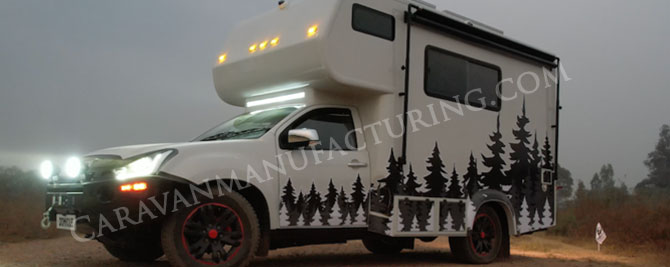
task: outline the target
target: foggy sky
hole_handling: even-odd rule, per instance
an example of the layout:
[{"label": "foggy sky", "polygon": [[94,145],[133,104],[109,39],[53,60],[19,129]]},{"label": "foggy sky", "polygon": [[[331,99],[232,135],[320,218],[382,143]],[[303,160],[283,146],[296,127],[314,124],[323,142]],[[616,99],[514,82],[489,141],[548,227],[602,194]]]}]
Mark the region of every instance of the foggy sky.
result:
[{"label": "foggy sky", "polygon": [[[125,0],[107,1],[71,0],[49,1],[21,0],[0,0],[0,165],[36,166],[45,157],[75,155],[106,147],[132,144],[187,141],[214,125],[239,113],[239,109],[223,103],[214,92],[211,70],[228,32],[234,24],[248,17],[276,8],[276,0],[253,0],[143,1]],[[666,83],[670,73],[670,21],[667,15],[670,5],[669,1],[615,1],[447,0],[433,0],[442,9],[449,9],[504,30],[506,35],[559,55],[571,80],[562,84],[562,106],[559,162],[573,172],[573,177],[588,181],[603,163],[613,163],[617,178],[633,186],[648,173],[642,162],[655,145],[659,127],[670,122],[670,91]]]}]

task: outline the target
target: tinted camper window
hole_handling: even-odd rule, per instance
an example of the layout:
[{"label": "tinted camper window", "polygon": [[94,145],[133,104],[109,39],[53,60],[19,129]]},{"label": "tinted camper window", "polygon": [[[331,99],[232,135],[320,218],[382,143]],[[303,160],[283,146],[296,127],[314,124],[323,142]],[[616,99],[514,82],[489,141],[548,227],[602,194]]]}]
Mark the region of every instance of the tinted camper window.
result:
[{"label": "tinted camper window", "polygon": [[496,66],[469,58],[434,47],[429,46],[426,48],[425,77],[425,83],[424,88],[427,95],[438,98],[444,99],[461,103],[494,111],[499,111],[501,106],[498,91],[498,84],[501,80],[501,70]]},{"label": "tinted camper window", "polygon": [[352,26],[354,30],[361,32],[392,41],[395,39],[395,18],[390,15],[359,4],[354,4],[353,7],[352,22]]}]

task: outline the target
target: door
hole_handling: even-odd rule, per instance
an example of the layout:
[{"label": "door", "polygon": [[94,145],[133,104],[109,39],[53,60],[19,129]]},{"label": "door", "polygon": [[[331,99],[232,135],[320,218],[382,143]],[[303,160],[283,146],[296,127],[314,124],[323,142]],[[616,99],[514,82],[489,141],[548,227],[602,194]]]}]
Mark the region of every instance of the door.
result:
[{"label": "door", "polygon": [[[363,138],[356,129],[361,127],[356,110],[349,108],[329,107],[307,109],[286,125],[278,134],[278,158],[284,162],[286,172],[280,174],[280,228],[289,228],[367,227],[367,194],[370,183],[367,151],[362,148]],[[318,133],[319,140],[318,144],[306,147],[292,148],[288,141],[288,131],[297,129],[311,129]]]}]

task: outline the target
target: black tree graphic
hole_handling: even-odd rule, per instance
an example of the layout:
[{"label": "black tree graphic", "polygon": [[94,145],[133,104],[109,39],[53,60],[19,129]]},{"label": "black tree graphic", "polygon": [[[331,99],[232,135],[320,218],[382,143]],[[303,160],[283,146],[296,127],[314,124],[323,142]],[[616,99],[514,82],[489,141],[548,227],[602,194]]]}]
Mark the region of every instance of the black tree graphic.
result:
[{"label": "black tree graphic", "polygon": [[463,193],[461,185],[461,180],[460,182],[459,176],[456,169],[456,166],[454,165],[450,181],[450,184],[447,193],[447,197],[450,198],[463,198]]},{"label": "black tree graphic", "polygon": [[428,190],[425,195],[431,197],[444,197],[446,194],[446,185],[448,181],[444,176],[446,173],[443,168],[445,167],[441,158],[440,157],[440,153],[437,142],[436,143],[431,156],[427,161],[428,164],[427,169],[429,171],[429,175],[424,178],[426,182],[426,186]]},{"label": "black tree graphic", "polygon": [[417,208],[417,212],[416,216],[418,224],[419,231],[427,231],[427,227],[430,223],[429,221],[431,218],[431,212],[433,203],[431,200],[427,199],[424,201],[416,202],[415,204]]},{"label": "black tree graphic", "polygon": [[313,218],[316,212],[320,212],[321,208],[321,198],[320,194],[316,189],[315,183],[313,182],[309,193],[307,197],[307,206],[304,210],[304,220],[305,226],[310,226],[314,220]]},{"label": "black tree graphic", "polygon": [[338,197],[338,204],[340,208],[341,212],[341,216],[342,224],[345,224],[347,216],[349,215],[350,205],[348,198],[345,192],[343,187],[342,186],[339,194]]},{"label": "black tree graphic", "polygon": [[517,130],[513,130],[514,139],[518,141],[509,145],[512,150],[510,154],[511,165],[506,177],[513,178],[512,186],[508,192],[512,197],[512,202],[515,208],[518,219],[521,207],[521,203],[523,198],[524,186],[526,184],[526,180],[530,177],[530,153],[528,146],[530,143],[529,138],[531,137],[531,133],[527,130],[525,128],[530,121],[526,115],[526,110],[525,99],[524,99],[521,116],[517,116]]},{"label": "black tree graphic", "polygon": [[482,185],[486,188],[496,190],[502,190],[501,184],[505,183],[506,178],[503,172],[503,170],[506,164],[502,156],[504,153],[505,144],[501,141],[502,137],[500,130],[500,115],[498,115],[496,132],[495,132],[489,137],[493,144],[487,145],[492,154],[492,157],[486,157],[482,155],[483,161],[483,165],[489,168],[489,171],[482,174]]},{"label": "black tree graphic", "polygon": [[295,201],[295,190],[292,185],[291,179],[289,178],[286,185],[284,186],[283,191],[282,200],[284,204],[289,211],[294,209]]},{"label": "black tree graphic", "polygon": [[[525,189],[526,188],[524,195],[528,203],[529,209],[530,225],[533,226],[535,213],[538,212],[540,216],[542,214],[537,210],[542,206],[541,199],[538,199],[542,192],[541,183],[540,166],[542,159],[540,155],[539,147],[539,143],[537,137],[537,132],[534,135],[534,140],[530,154],[530,179],[526,181]],[[522,197],[521,201],[524,199]]]},{"label": "black tree graphic", "polygon": [[[357,210],[363,203],[365,199],[365,190],[363,184],[362,184],[360,175],[359,174],[355,182],[353,183],[352,188],[353,192],[351,194],[352,210],[352,214],[354,214]],[[355,218],[357,214],[351,216]]]},{"label": "black tree graphic", "polygon": [[405,183],[404,186],[404,193],[411,196],[419,196],[418,188],[422,187],[420,186],[422,185],[417,182],[418,179],[413,171],[413,168],[411,164],[409,166],[409,173],[407,174],[407,178]]},{"label": "black tree graphic", "polygon": [[[395,194],[399,193],[399,184],[400,186],[403,178],[402,172],[397,160],[394,155],[393,149],[391,149],[391,152],[387,167],[388,175],[387,177],[379,180],[380,183],[384,183],[384,186],[379,190],[383,192],[385,190],[391,193],[391,194]],[[386,199],[382,200],[386,202]]]},{"label": "black tree graphic", "polygon": [[402,231],[408,232],[411,231],[413,220],[416,215],[416,209],[413,201],[411,201],[408,199],[402,199],[400,200],[399,201],[399,209],[400,213],[399,216],[401,220],[401,222],[403,226]]},{"label": "black tree graphic", "polygon": [[298,223],[299,219],[303,214],[304,209],[305,205],[305,200],[304,196],[302,192],[300,192],[298,196],[298,198],[294,208],[290,213],[289,220],[289,224],[290,226],[294,226],[298,225]]},{"label": "black tree graphic", "polygon": [[466,195],[472,197],[480,188],[479,182],[480,178],[478,173],[477,162],[472,152],[470,158],[470,160],[468,165],[467,172],[464,176],[465,190]]},{"label": "black tree graphic", "polygon": [[[554,169],[553,155],[552,157],[551,147],[548,136],[546,136],[542,151],[543,163],[543,168],[550,170]],[[551,185],[547,186],[546,197],[548,201],[550,206],[553,209],[555,202],[554,193],[554,181],[555,177],[550,177]],[[553,223],[555,216],[553,210],[551,212],[551,219]],[[540,202],[538,202],[538,206],[544,205]]]}]

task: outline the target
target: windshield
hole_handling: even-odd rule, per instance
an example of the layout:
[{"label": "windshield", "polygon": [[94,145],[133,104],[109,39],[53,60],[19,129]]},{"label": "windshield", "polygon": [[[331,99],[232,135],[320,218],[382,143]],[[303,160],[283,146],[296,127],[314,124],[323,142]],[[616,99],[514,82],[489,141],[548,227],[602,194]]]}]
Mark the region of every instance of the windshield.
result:
[{"label": "windshield", "polygon": [[283,108],[279,108],[253,112],[241,115],[218,126],[212,129],[195,139],[195,141],[214,141],[229,140],[252,139],[258,139],[283,119],[298,109],[297,107],[285,107]]}]

